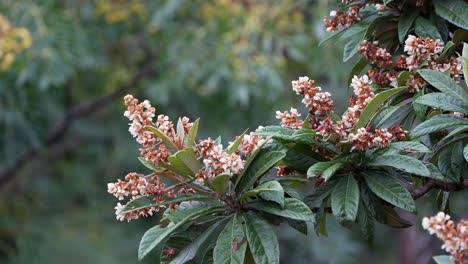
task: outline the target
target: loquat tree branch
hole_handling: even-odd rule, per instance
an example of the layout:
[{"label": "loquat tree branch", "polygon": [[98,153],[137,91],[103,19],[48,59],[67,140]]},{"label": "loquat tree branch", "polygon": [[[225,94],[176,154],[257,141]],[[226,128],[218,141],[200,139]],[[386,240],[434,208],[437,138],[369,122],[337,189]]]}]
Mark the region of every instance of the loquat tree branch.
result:
[{"label": "loquat tree branch", "polygon": [[428,181],[423,185],[416,189],[411,192],[412,197],[416,200],[417,199],[423,196],[427,193],[433,189],[437,189],[447,191],[460,191],[468,188],[468,178],[463,181],[464,182],[458,183],[450,183],[434,180],[432,179]]},{"label": "loquat tree branch", "polygon": [[154,55],[149,54],[147,60],[139,70],[125,83],[119,86],[118,86],[109,93],[88,101],[82,102],[70,108],[63,116],[63,117],[47,130],[45,140],[42,148],[38,149],[39,148],[32,147],[26,150],[10,165],[0,169],[0,188],[13,179],[24,166],[31,161],[39,157],[43,153],[54,147],[58,143],[62,141],[65,135],[67,130],[76,120],[87,117],[99,110],[104,108],[111,104],[115,99],[119,97],[124,93],[137,85],[147,77],[154,73],[155,59]]}]

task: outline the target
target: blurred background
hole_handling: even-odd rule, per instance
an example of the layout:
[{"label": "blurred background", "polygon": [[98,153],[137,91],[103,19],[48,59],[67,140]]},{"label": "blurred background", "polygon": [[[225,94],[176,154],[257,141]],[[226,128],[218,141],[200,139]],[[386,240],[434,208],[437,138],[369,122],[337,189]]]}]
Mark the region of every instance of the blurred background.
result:
[{"label": "blurred background", "polygon": [[[248,128],[277,123],[274,117],[276,110],[286,111],[292,106],[301,109],[300,101],[290,89],[290,81],[306,75],[335,96],[336,112],[341,115],[347,104],[347,77],[354,62],[342,63],[342,45],[329,42],[319,47],[318,43],[324,37],[323,18],[335,5],[327,1],[285,0],[1,0],[0,8],[0,263],[137,263],[137,246],[144,231],[155,223],[154,219],[142,219],[128,223],[117,222],[114,214],[115,198],[107,193],[107,184],[125,176],[127,172],[145,170],[137,160],[138,146],[129,133],[122,98],[128,92],[141,99],[149,99],[160,113],[164,113],[175,119],[179,116],[201,117],[200,137],[221,135],[225,143]],[[311,225],[309,238],[290,228],[278,227],[283,263],[428,263],[431,255],[441,253],[439,242],[420,230],[420,217],[436,213],[434,195],[417,202],[424,205],[416,218],[412,219],[416,226],[402,231],[379,226],[373,244],[364,240],[357,229],[348,230],[329,219],[328,237],[317,238]],[[460,192],[451,206],[453,211],[463,212]]]}]

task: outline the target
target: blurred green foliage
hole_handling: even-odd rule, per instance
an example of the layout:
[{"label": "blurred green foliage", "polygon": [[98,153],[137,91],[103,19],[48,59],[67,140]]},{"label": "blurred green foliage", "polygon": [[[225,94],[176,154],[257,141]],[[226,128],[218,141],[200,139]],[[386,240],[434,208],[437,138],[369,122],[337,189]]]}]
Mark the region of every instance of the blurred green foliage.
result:
[{"label": "blurred green foliage", "polygon": [[[202,120],[201,136],[216,135],[231,137],[248,128],[253,129],[259,125],[276,123],[273,112],[301,104],[290,89],[290,81],[306,74],[335,95],[338,110],[345,110],[345,80],[350,66],[341,62],[341,48],[328,44],[318,47],[318,42],[323,36],[322,17],[328,9],[327,1],[287,0],[254,1],[248,0],[133,0],[123,1],[101,0],[2,0],[0,4],[0,12],[15,25],[26,28],[31,34],[32,46],[17,55],[10,68],[0,72],[0,168],[11,166],[20,155],[32,147],[40,154],[15,173],[15,178],[0,190],[0,263],[135,263],[138,242],[144,231],[151,226],[152,219],[135,221],[129,224],[117,222],[114,216],[114,200],[106,191],[106,183],[142,167],[137,160],[127,158],[137,156],[138,147],[127,131],[127,122],[123,116],[123,105],[120,99],[111,101],[90,114],[72,122],[59,142],[51,146],[47,145],[48,131],[74,106],[109,93],[132,78],[148,61],[155,70],[126,91],[140,98],[151,99],[159,111],[172,116],[186,115],[192,118],[200,116]],[[282,250],[282,258],[308,262],[313,258],[323,262],[339,263],[368,250],[364,243],[339,228],[331,229],[329,239],[323,238],[307,245],[302,235],[280,232],[281,245],[292,250]],[[335,254],[332,262],[327,262],[329,254]]]}]

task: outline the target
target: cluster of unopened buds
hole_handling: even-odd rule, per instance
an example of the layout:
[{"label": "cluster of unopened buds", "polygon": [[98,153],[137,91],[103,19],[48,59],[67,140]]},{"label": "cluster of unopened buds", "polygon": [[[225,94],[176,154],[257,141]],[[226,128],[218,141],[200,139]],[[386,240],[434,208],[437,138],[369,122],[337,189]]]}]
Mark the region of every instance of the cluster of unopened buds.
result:
[{"label": "cluster of unopened buds", "polygon": [[425,216],[422,221],[422,225],[424,229],[428,230],[431,235],[435,233],[437,237],[444,242],[442,249],[451,254],[452,258],[454,259],[455,263],[460,264],[468,262],[468,221],[462,220],[456,225],[449,215],[443,212],[439,212],[437,215],[429,218]]},{"label": "cluster of unopened buds", "polygon": [[[147,127],[153,127],[161,132],[180,149],[185,149],[185,139],[194,124],[186,117],[181,118],[176,132],[173,123],[166,115],[156,115],[156,109],[146,100],[141,103],[131,95],[126,95],[123,100],[127,108],[124,114],[131,122],[129,126],[129,131],[139,144],[141,144],[140,153],[141,158],[157,167],[161,171],[146,175],[134,173],[129,173],[124,180],[119,180],[115,183],[108,183],[108,191],[121,201],[128,197],[130,202],[141,196],[145,196],[157,203],[162,203],[168,198],[174,198],[181,194],[189,194],[197,192],[188,182],[178,177],[176,173],[159,165],[167,164],[172,153],[165,145],[162,139]],[[227,149],[210,138],[203,140],[193,147],[195,158],[203,160],[203,166],[195,175],[198,182],[209,182],[216,176],[223,173],[234,175],[239,174],[244,168],[246,158],[266,140],[263,136],[257,136],[252,132],[243,136],[238,147],[232,154],[226,151],[235,143],[231,142]],[[130,220],[152,215],[164,206],[158,206],[121,213],[125,205],[118,203],[116,207],[116,215],[119,220]],[[167,187],[161,180],[158,173],[162,173],[179,183]],[[171,202],[168,207],[173,210],[178,204]]]},{"label": "cluster of unopened buds", "polygon": [[[350,97],[349,101],[350,105],[347,110],[343,115],[341,120],[334,122],[328,115],[333,112],[333,101],[330,94],[322,92],[320,87],[314,87],[314,81],[306,77],[301,77],[297,80],[292,82],[293,90],[304,98],[302,101],[308,108],[311,116],[309,120],[311,128],[327,138],[333,134],[338,134],[341,141],[347,141],[353,144],[352,150],[364,151],[373,148],[377,148],[388,147],[391,142],[404,140],[408,133],[399,127],[391,127],[387,129],[376,129],[372,130],[364,128],[360,128],[355,132],[355,126],[362,112],[367,105],[375,96],[372,90],[371,83],[369,76],[365,75],[361,77],[355,76],[352,80],[351,86],[353,87],[354,95]],[[296,109],[291,108],[290,112],[276,112],[276,117],[281,120],[281,126],[290,128],[297,129],[303,126],[304,121],[299,119],[300,115]],[[318,98],[311,103],[310,98]],[[285,174],[281,172],[278,174]]]},{"label": "cluster of unopened buds", "polygon": [[[391,84],[397,86],[397,73],[402,70],[408,70],[411,74],[405,82],[408,87],[408,91],[413,92],[419,91],[426,82],[415,72],[420,68],[424,67],[443,72],[449,71],[451,77],[458,81],[462,72],[462,65],[458,58],[447,58],[441,59],[439,58],[444,49],[444,44],[440,39],[420,38],[413,35],[409,35],[405,42],[404,51],[407,55],[400,55],[394,60],[392,56],[386,49],[379,47],[378,42],[371,42],[365,39],[360,46],[359,51],[372,67],[368,71],[368,76],[378,84],[383,85]],[[426,61],[428,66],[423,66]]]}]

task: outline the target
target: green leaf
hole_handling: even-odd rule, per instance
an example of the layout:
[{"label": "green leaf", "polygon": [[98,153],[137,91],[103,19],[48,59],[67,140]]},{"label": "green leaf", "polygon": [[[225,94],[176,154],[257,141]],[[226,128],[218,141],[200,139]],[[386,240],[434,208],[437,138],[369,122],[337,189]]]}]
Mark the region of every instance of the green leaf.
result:
[{"label": "green leaf", "polygon": [[174,211],[172,210],[165,210],[163,220],[167,219],[174,223],[177,223],[181,221],[187,217],[187,216],[197,212],[202,211],[208,206],[215,206],[213,205],[223,206],[223,202],[217,201],[213,203],[202,202],[198,201],[184,201],[178,205]]},{"label": "green leaf", "polygon": [[464,147],[464,142],[460,141],[446,148],[440,153],[438,161],[438,167],[443,174],[454,181],[457,182],[465,175],[468,168],[468,165],[464,158],[464,153],[463,155]]},{"label": "green leaf", "polygon": [[270,224],[262,218],[251,211],[244,215],[244,217],[246,224],[246,232],[247,238],[249,245],[250,250],[252,254],[256,264],[279,264],[279,247],[278,243],[277,238]]},{"label": "green leaf", "polygon": [[375,219],[381,223],[389,226],[395,228],[405,228],[409,227],[413,225],[412,223],[400,217],[396,211],[391,207],[386,205],[379,205],[379,207],[377,207]]},{"label": "green leaf", "polygon": [[248,130],[247,128],[232,144],[230,148],[227,151],[228,154],[232,154],[236,152],[236,151],[239,147],[242,142],[243,139],[245,135]]},{"label": "green leaf", "polygon": [[415,33],[420,37],[424,38],[428,37],[432,39],[442,39],[442,38],[436,26],[429,20],[421,16],[418,16],[414,23],[415,25]]},{"label": "green leaf", "polygon": [[421,76],[424,79],[430,84],[444,93],[468,105],[468,93],[465,92],[463,88],[458,85],[451,77],[441,72],[433,70],[427,69],[421,69],[417,71]]},{"label": "green leaf", "polygon": [[282,186],[279,182],[275,181],[266,181],[255,188],[244,193],[242,195],[239,199],[243,200],[249,197],[257,195],[260,195],[261,198],[267,201],[272,201],[277,203],[282,207],[284,207],[284,191]]},{"label": "green leaf", "polygon": [[438,59],[439,63],[440,62],[444,59],[450,58],[452,54],[452,50],[454,49],[455,45],[453,41],[450,41],[446,43],[443,51],[440,55]]},{"label": "green leaf", "polygon": [[432,118],[420,124],[413,129],[410,134],[410,138],[416,138],[438,131],[451,128],[455,126],[462,125],[468,125],[468,120],[463,119],[454,117],[449,115],[439,115]]},{"label": "green leaf", "polygon": [[357,220],[359,224],[360,228],[360,229],[363,234],[368,241],[372,242],[375,229],[375,225],[372,214],[370,212],[365,205],[365,204],[362,200],[362,196],[361,196],[359,208],[358,207]]},{"label": "green leaf", "polygon": [[468,29],[468,16],[465,14],[468,14],[468,6],[465,1],[457,0],[446,1],[442,0],[433,0],[434,5],[436,14],[452,23],[453,24],[465,29]]},{"label": "green leaf", "polygon": [[270,152],[263,152],[256,157],[252,162],[245,170],[240,179],[237,189],[240,193],[247,191],[259,178],[267,172],[286,155],[283,151],[272,151]]},{"label": "green leaf", "polygon": [[236,214],[226,226],[219,236],[217,240],[215,248],[213,253],[214,263],[239,264],[243,264],[246,250],[247,244],[244,240],[245,235],[243,230],[244,229],[240,221],[238,220]]},{"label": "green leaf", "polygon": [[213,178],[211,182],[211,185],[216,192],[220,194],[224,194],[227,192],[229,184],[229,182],[231,178],[230,172],[225,172],[223,173],[222,173]]},{"label": "green leaf", "polygon": [[322,175],[323,172],[337,162],[333,161],[327,161],[325,162],[318,162],[311,166],[307,171],[307,176],[312,177],[317,177],[321,175]]},{"label": "green leaf", "polygon": [[157,128],[150,126],[146,129],[152,132],[158,137],[162,140],[166,147],[172,152],[176,152],[179,150],[176,144],[163,132]]},{"label": "green leaf", "polygon": [[323,171],[322,178],[326,181],[328,181],[338,170],[344,166],[344,163],[340,162],[339,162],[332,165]]},{"label": "green leaf", "polygon": [[369,172],[364,175],[365,182],[372,192],[384,200],[398,207],[411,212],[416,212],[416,206],[414,201],[410,193],[406,189],[398,180],[391,176],[376,172]]},{"label": "green leaf", "polygon": [[194,219],[199,216],[209,212],[217,208],[223,208],[221,207],[206,207],[205,209],[189,215],[185,218],[179,222],[169,227],[163,228],[162,229],[159,225],[149,229],[143,236],[140,242],[138,253],[138,259],[141,260],[154,248],[157,246],[167,238],[182,225]]},{"label": "green leaf", "polygon": [[159,171],[160,169],[151,162],[141,157],[138,157],[138,160],[147,168],[153,171]]},{"label": "green leaf", "polygon": [[406,116],[407,116],[411,109],[409,105],[401,105],[397,106],[392,106],[381,111],[377,117],[373,122],[375,128],[388,128],[398,123]]},{"label": "green leaf", "polygon": [[422,96],[418,98],[415,102],[420,104],[427,105],[434,108],[439,108],[443,110],[449,111],[460,112],[468,115],[468,104],[465,103],[446,94],[442,93],[431,93]]},{"label": "green leaf", "polygon": [[167,205],[172,203],[176,203],[180,202],[187,201],[206,200],[211,198],[207,196],[199,194],[190,194],[186,195],[179,195],[178,197],[170,199],[168,198],[165,199],[164,202],[156,203],[150,199],[144,196],[141,196],[127,203],[118,213],[123,214],[151,207],[158,207],[163,205]]},{"label": "green leaf", "polygon": [[387,155],[383,156],[378,156],[374,158],[369,161],[368,166],[374,167],[378,167],[385,166],[391,167],[411,173],[422,176],[426,176],[426,177],[430,175],[430,173],[426,166],[420,161],[414,158],[408,156],[398,155]]},{"label": "green leaf", "polygon": [[335,38],[333,37],[338,36],[346,30],[345,28],[338,30],[334,32],[327,32],[324,38],[320,41],[318,45],[319,47],[324,43],[332,38]]},{"label": "green leaf", "polygon": [[233,188],[236,189],[240,181],[246,172],[247,169],[245,168],[249,168],[252,163],[260,153],[265,152],[263,151],[262,151],[264,147],[268,142],[270,139],[271,138],[267,138],[264,142],[253,151],[247,159],[244,165],[244,170],[241,175],[236,177],[235,183]]},{"label": "green leaf", "polygon": [[419,119],[423,121],[426,119],[426,115],[428,108],[427,106],[417,103],[416,100],[420,97],[424,95],[424,89],[421,89],[419,92],[414,94],[413,99],[412,106],[414,110],[414,112]]},{"label": "green leaf", "polygon": [[406,36],[414,22],[418,16],[419,14],[419,10],[415,10],[410,13],[404,13],[399,17],[398,30],[398,37],[400,42],[403,43],[405,40]]},{"label": "green leaf", "polygon": [[294,220],[287,218],[286,219],[287,224],[296,230],[303,234],[307,236],[308,232],[308,229],[307,222],[305,221]]},{"label": "green leaf", "polygon": [[187,147],[193,147],[195,144],[196,137],[198,132],[199,122],[200,119],[199,118],[194,121],[192,126],[188,133],[187,138],[186,136],[186,141]]},{"label": "green leaf", "polygon": [[338,182],[339,181],[334,179],[334,180],[329,181],[324,183],[318,187],[314,189],[313,193],[312,193],[308,195],[304,198],[304,201],[310,208],[319,207],[323,200],[329,196],[331,194],[335,187]]},{"label": "green leaf", "polygon": [[410,152],[427,153],[431,153],[432,151],[424,145],[420,143],[412,141],[403,141],[399,142],[395,142],[391,143],[390,148],[392,148],[402,150],[406,152]]},{"label": "green leaf", "polygon": [[450,255],[438,255],[440,256],[435,256],[433,257],[434,261],[438,264],[455,264],[454,260],[452,259]]},{"label": "green leaf", "polygon": [[338,182],[333,191],[331,195],[331,200],[332,212],[339,222],[355,221],[359,205],[359,188],[357,182],[352,175],[348,175],[342,177]]},{"label": "green leaf", "polygon": [[287,136],[291,136],[294,132],[292,129],[280,126],[267,126],[261,128],[253,134],[260,136],[268,136],[275,137],[275,136],[280,138],[284,137],[288,139],[291,138]]},{"label": "green leaf", "polygon": [[182,162],[185,167],[189,169],[189,171],[188,175],[194,176],[201,168],[202,170],[202,166],[200,162],[196,157],[193,149],[191,148],[186,148],[188,149],[181,150],[176,153],[168,158],[169,162],[174,166],[180,166],[180,170],[183,171],[187,170],[182,166],[181,166],[180,162]]},{"label": "green leaf", "polygon": [[429,169],[430,173],[431,174],[427,177],[441,181],[448,182],[453,182],[453,179],[451,179],[443,175],[442,173],[434,164],[430,163],[426,163],[426,167]]},{"label": "green leaf", "polygon": [[349,75],[347,83],[349,86],[351,83],[352,79],[355,75],[359,75],[366,67],[368,64],[366,59],[365,58],[361,58],[353,67]]},{"label": "green leaf", "polygon": [[323,235],[326,236],[328,236],[326,222],[327,224],[326,218],[327,214],[325,211],[325,204],[324,202],[318,211],[317,210],[316,216],[317,222],[314,226],[314,230],[315,230],[317,236]]},{"label": "green leaf", "polygon": [[214,223],[207,228],[205,232],[204,232],[199,236],[190,244],[177,254],[174,259],[171,260],[170,264],[174,264],[185,263],[195,259],[199,261],[194,261],[199,263],[208,249],[213,240],[217,237],[222,230],[227,219],[223,219]]},{"label": "green leaf", "polygon": [[274,206],[270,203],[258,203],[248,204],[247,207],[272,214],[287,218],[296,220],[309,221],[314,221],[314,217],[312,212],[306,204],[299,200],[295,198],[285,198],[284,208],[282,209],[278,207]]},{"label": "green leaf", "polygon": [[462,133],[466,131],[468,131],[468,125],[466,126],[462,126],[454,128],[452,131],[440,140],[440,141],[444,141],[449,139],[450,138]]},{"label": "green leaf", "polygon": [[362,31],[362,32],[353,36],[345,46],[344,49],[343,62],[346,62],[358,52],[358,49],[363,40],[365,35],[365,31]]},{"label": "green leaf", "polygon": [[397,93],[406,89],[405,87],[398,87],[400,88],[395,88],[387,90],[377,94],[365,108],[361,114],[359,119],[355,126],[355,130],[356,130],[362,127],[365,127],[372,117],[376,112],[384,103],[389,98]]}]

